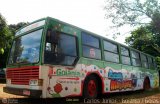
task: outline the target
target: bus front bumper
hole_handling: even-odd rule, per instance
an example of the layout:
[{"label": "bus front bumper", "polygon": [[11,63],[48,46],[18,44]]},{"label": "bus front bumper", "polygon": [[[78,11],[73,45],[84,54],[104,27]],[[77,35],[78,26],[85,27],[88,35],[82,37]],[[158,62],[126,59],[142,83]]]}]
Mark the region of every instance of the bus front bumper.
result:
[{"label": "bus front bumper", "polygon": [[42,94],[42,90],[37,90],[25,89],[17,88],[7,87],[3,87],[3,92],[5,92],[11,94],[19,95],[24,96],[36,97],[39,98]]}]

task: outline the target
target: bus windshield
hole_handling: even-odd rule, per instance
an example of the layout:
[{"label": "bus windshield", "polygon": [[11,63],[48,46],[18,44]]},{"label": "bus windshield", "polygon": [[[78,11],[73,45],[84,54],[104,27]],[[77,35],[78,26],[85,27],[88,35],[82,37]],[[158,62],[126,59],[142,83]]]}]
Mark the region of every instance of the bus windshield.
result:
[{"label": "bus windshield", "polygon": [[35,31],[22,36],[17,38],[14,40],[10,54],[9,60],[8,64],[26,63],[35,63],[39,62],[39,58],[40,46],[42,33],[42,29]]}]

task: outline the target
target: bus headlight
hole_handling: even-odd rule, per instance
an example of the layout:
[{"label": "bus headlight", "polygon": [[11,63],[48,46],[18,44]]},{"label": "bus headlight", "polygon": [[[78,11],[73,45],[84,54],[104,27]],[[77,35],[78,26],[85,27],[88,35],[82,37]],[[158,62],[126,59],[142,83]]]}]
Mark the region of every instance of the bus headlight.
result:
[{"label": "bus headlight", "polygon": [[30,79],[29,84],[29,85],[34,86],[42,86],[43,84],[43,80],[41,79]]}]

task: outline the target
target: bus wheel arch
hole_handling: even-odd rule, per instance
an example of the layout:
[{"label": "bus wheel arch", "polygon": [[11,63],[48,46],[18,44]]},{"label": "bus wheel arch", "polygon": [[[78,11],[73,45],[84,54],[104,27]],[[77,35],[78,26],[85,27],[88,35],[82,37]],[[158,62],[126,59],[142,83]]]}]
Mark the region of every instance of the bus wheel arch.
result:
[{"label": "bus wheel arch", "polygon": [[[84,80],[83,87],[82,91],[83,89],[83,95],[82,93],[83,97],[88,98],[96,98],[96,97],[101,95],[102,93],[102,80],[100,76],[96,73],[91,73],[89,74],[88,74]],[[96,92],[97,90],[96,95],[90,96],[89,91],[93,88],[89,89],[89,85],[88,87],[89,84],[94,84],[92,85],[96,87]]]},{"label": "bus wheel arch", "polygon": [[151,88],[150,81],[149,77],[147,75],[144,79],[143,86],[143,90],[149,90]]}]

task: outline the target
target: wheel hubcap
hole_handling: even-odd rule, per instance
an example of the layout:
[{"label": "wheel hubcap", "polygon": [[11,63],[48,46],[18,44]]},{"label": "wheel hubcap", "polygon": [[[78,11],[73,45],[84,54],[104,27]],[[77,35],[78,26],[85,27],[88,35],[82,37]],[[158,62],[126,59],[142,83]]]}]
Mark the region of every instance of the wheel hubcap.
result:
[{"label": "wheel hubcap", "polygon": [[145,83],[145,88],[147,91],[150,87],[148,79],[146,79],[144,85]]},{"label": "wheel hubcap", "polygon": [[96,84],[94,80],[90,80],[88,84],[88,92],[90,96],[94,96],[96,93]]}]

